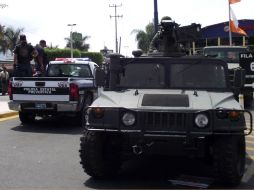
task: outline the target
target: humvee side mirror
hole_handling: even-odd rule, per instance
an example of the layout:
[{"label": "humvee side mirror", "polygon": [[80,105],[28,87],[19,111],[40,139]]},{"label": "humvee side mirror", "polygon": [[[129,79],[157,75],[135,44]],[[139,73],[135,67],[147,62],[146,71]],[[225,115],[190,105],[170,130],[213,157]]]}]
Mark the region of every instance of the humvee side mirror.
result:
[{"label": "humvee side mirror", "polygon": [[238,89],[240,89],[244,87],[245,81],[245,70],[241,68],[236,68],[238,69],[234,69],[234,73],[233,84],[233,88]]},{"label": "humvee side mirror", "polygon": [[101,87],[105,85],[105,74],[104,70],[100,69],[102,68],[97,68],[95,71],[95,76],[96,86]]}]

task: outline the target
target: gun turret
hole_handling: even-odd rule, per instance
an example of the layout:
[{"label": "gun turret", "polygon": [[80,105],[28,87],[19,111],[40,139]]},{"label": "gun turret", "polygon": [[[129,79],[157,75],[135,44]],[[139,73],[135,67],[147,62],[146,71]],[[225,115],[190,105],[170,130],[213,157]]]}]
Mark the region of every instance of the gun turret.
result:
[{"label": "gun turret", "polygon": [[181,56],[186,55],[186,52],[183,46],[186,42],[192,41],[200,37],[200,33],[201,25],[199,24],[193,23],[190,25],[179,27],[179,24],[178,24],[171,20],[169,16],[170,19],[162,19],[160,25],[160,31],[157,32],[152,40],[150,44],[149,50],[149,54],[152,55],[175,56]]}]

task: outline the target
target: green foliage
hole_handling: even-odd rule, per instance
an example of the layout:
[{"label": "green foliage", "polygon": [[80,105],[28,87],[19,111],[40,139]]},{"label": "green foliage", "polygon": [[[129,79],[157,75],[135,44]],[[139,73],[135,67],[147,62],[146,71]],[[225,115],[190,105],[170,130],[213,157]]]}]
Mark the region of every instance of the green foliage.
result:
[{"label": "green foliage", "polygon": [[146,27],[145,31],[137,29],[136,29],[131,32],[136,34],[136,39],[138,48],[142,50],[145,53],[147,53],[149,49],[149,46],[154,36],[155,31],[154,30],[154,24],[150,22]]},{"label": "green foliage", "polygon": [[[64,49],[56,48],[55,49],[51,48],[45,48],[45,52],[47,55],[49,60],[52,61],[56,59],[54,58],[70,58],[71,56],[71,52],[69,48]],[[78,58],[83,57],[81,58],[85,58],[86,57],[91,59],[91,60],[99,65],[101,65],[103,60],[103,57],[101,53],[97,52],[82,52],[76,49],[74,49],[73,52],[73,57]]]},{"label": "green foliage", "polygon": [[81,57],[87,57],[91,59],[92,61],[96,63],[100,66],[101,66],[103,59],[103,55],[101,53],[97,52],[81,52]]},{"label": "green foliage", "polygon": [[8,46],[10,50],[14,50],[14,49],[16,45],[19,41],[19,39],[20,33],[21,35],[24,30],[24,28],[19,28],[15,29],[12,27],[8,27],[5,32],[5,36],[8,43]]},{"label": "green foliage", "polygon": [[[77,32],[74,32],[72,33],[73,37],[72,42],[73,40],[72,46],[73,44],[73,49],[77,49],[81,51],[88,51],[90,47],[90,44],[86,43],[86,41],[91,37],[89,36],[82,36],[82,34]],[[71,42],[70,37],[68,37],[64,39],[67,41],[66,47],[69,48],[71,47]]]},{"label": "green foliage", "polygon": [[[53,49],[45,48],[45,51],[48,57],[48,59],[51,61],[56,59],[54,58],[69,58],[71,57],[71,53],[70,49],[63,49],[57,48]],[[80,57],[81,55],[80,56],[80,51],[75,49],[73,51],[73,57]]]},{"label": "green foliage", "polygon": [[19,38],[19,36],[23,31],[25,29],[21,28],[15,29],[13,27],[9,27],[5,28],[4,26],[0,25],[0,52],[6,53],[9,49],[10,50],[12,51],[18,42]]}]

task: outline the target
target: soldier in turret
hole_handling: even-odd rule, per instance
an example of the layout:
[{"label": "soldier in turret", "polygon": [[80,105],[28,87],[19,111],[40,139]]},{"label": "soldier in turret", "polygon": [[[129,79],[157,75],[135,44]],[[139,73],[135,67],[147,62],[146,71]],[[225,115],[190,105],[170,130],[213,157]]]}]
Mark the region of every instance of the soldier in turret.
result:
[{"label": "soldier in turret", "polygon": [[181,26],[173,21],[170,17],[166,16],[164,16],[161,20],[160,25],[160,29],[155,35],[150,44],[149,50],[149,54],[157,54],[165,56],[182,56],[187,54],[186,45],[186,43],[189,44],[197,39],[201,37],[200,29],[201,31],[201,25],[199,24],[193,23],[190,25],[185,26]]},{"label": "soldier in turret", "polygon": [[180,52],[181,49],[178,43],[177,44],[178,37],[177,32],[177,28],[180,26],[172,20],[169,16],[164,16],[161,20],[160,25],[160,29],[155,35],[150,44],[149,51],[149,53],[160,52],[165,54],[170,53],[176,52]]}]

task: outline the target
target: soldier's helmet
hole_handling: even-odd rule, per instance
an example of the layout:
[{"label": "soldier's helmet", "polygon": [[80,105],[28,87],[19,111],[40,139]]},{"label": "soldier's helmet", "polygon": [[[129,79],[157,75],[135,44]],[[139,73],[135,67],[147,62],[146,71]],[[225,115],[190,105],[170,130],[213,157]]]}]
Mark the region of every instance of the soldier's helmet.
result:
[{"label": "soldier's helmet", "polygon": [[161,18],[161,22],[165,20],[172,20],[171,17],[167,16],[165,16]]}]

